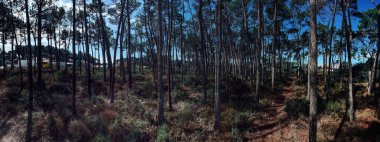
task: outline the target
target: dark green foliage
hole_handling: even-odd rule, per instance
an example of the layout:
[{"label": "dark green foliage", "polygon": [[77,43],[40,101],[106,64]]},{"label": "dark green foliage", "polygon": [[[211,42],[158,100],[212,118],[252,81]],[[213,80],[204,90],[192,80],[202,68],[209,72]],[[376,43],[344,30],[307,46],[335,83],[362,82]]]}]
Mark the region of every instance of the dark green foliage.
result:
[{"label": "dark green foliage", "polygon": [[242,142],[243,141],[242,134],[240,130],[236,128],[233,128],[231,129],[232,141],[237,142]]},{"label": "dark green foliage", "polygon": [[195,76],[197,75],[193,73],[190,73],[184,76],[184,80],[183,82],[185,86],[189,86],[191,88],[195,88],[199,86],[200,84],[201,86],[201,81],[199,77]]},{"label": "dark green foliage", "polygon": [[5,86],[7,87],[11,87],[20,86],[20,77],[16,75],[13,75],[8,78],[6,80]]},{"label": "dark green foliage", "polygon": [[181,100],[184,101],[189,99],[189,94],[185,91],[179,86],[175,86],[173,90],[172,89],[173,97],[173,102],[177,102]]},{"label": "dark green foliage", "polygon": [[133,89],[131,94],[135,95],[136,96],[144,98],[150,98],[152,99],[157,97],[157,95],[156,91],[150,91],[152,90],[156,90],[155,88],[150,82],[146,81],[142,81],[140,82],[136,82],[136,86]]},{"label": "dark green foliage", "polygon": [[67,83],[52,83],[49,88],[48,91],[51,93],[67,94],[70,94],[72,91],[73,90],[71,85]]},{"label": "dark green foliage", "polygon": [[326,107],[326,113],[333,116],[337,117],[341,117],[344,113],[346,107],[345,106],[345,100],[341,99],[333,101],[331,101],[327,102]]},{"label": "dark green foliage", "polygon": [[240,78],[236,77],[228,76],[230,77],[226,76],[228,77],[224,77],[221,81],[221,87],[223,96],[233,96],[231,95],[240,96],[238,97],[250,94],[251,90],[249,89],[251,88],[248,83],[244,80]]},{"label": "dark green foliage", "polygon": [[293,99],[286,102],[285,112],[286,111],[288,115],[289,116],[293,118],[297,118],[301,116],[308,116],[309,112],[309,101],[308,101],[305,99]]},{"label": "dark green foliage", "polygon": [[251,122],[249,120],[250,116],[249,113],[245,112],[239,112],[235,114],[234,121],[234,127],[240,130],[244,130],[249,127],[251,126]]},{"label": "dark green foliage", "polygon": [[158,128],[158,130],[156,142],[164,142],[169,141],[170,138],[168,133],[167,132],[167,126],[165,125],[161,126]]}]

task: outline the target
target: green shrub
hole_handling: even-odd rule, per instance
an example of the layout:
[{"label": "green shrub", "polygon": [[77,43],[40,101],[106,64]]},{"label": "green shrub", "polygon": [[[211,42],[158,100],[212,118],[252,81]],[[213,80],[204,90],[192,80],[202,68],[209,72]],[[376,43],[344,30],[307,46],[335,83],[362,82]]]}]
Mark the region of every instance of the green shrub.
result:
[{"label": "green shrub", "polygon": [[72,121],[69,125],[69,130],[68,128],[71,137],[73,141],[86,141],[90,140],[92,136],[91,132],[83,122],[76,120],[74,121]]},{"label": "green shrub", "polygon": [[240,78],[236,77],[227,77],[229,76],[222,78],[221,83],[222,94],[226,94],[222,96],[228,97],[229,95],[242,96],[250,94],[250,88],[251,88],[249,84],[244,80]]},{"label": "green shrub", "polygon": [[335,117],[340,116],[342,116],[345,108],[345,101],[342,99],[338,99],[340,100],[332,101],[328,102],[326,105],[326,113],[327,113]]},{"label": "green shrub", "polygon": [[194,120],[195,117],[194,114],[193,110],[194,110],[189,103],[184,103],[184,107],[182,111],[178,111],[177,116],[178,118],[177,119],[179,123],[188,123],[186,122],[190,121]]},{"label": "green shrub", "polygon": [[136,82],[136,85],[133,89],[131,93],[132,94],[136,96],[144,98],[148,98],[152,99],[157,98],[158,95],[157,95],[156,91],[151,91],[154,90],[155,90],[155,88],[150,82],[146,81],[141,81],[143,82]]},{"label": "green shrub", "polygon": [[21,98],[24,96],[22,96],[19,88],[17,87],[10,87],[12,88],[8,88],[6,92],[5,93],[5,94],[10,102],[18,102],[23,99]]},{"label": "green shrub", "polygon": [[[99,135],[99,137],[99,139],[105,137],[106,134],[108,133],[107,126],[106,122],[101,119],[100,117],[96,116],[89,116],[84,118],[84,122],[92,131],[97,132],[97,137]],[[101,134],[100,136],[99,134],[100,134]]]},{"label": "green shrub", "polygon": [[189,94],[180,88],[181,87],[176,86],[176,88],[175,86],[172,92],[173,94],[173,102],[177,102],[181,100],[185,100],[189,98]]},{"label": "green shrub", "polygon": [[234,127],[241,130],[246,128],[250,126],[249,117],[250,117],[249,113],[245,112],[239,112],[235,114],[234,119]]},{"label": "green shrub", "polygon": [[165,125],[163,125],[159,127],[158,130],[156,142],[165,142],[169,140],[169,136],[166,129],[167,126]]},{"label": "green shrub", "polygon": [[109,142],[110,141],[110,137],[100,133],[96,134],[93,140],[95,142]]},{"label": "green shrub", "polygon": [[236,128],[232,128],[231,130],[231,134],[230,134],[232,137],[232,141],[237,142],[243,142],[243,140],[240,130]]},{"label": "green shrub", "polygon": [[6,87],[11,87],[20,86],[21,81],[20,83],[20,77],[16,75],[13,76],[10,76],[10,77],[6,79],[5,84]]},{"label": "green shrub", "polygon": [[293,99],[287,102],[286,101],[286,105],[285,110],[290,117],[297,118],[300,116],[307,116],[309,112],[309,101],[304,99]]},{"label": "green shrub", "polygon": [[51,93],[56,92],[54,93],[65,94],[69,94],[71,93],[73,89],[72,90],[72,85],[67,83],[52,83],[49,88],[49,92]]},{"label": "green shrub", "polygon": [[185,86],[189,86],[191,88],[195,88],[199,85],[201,85],[201,81],[199,77],[197,77],[197,75],[193,73],[189,73],[191,74],[188,74],[184,76],[184,80],[183,82]]}]

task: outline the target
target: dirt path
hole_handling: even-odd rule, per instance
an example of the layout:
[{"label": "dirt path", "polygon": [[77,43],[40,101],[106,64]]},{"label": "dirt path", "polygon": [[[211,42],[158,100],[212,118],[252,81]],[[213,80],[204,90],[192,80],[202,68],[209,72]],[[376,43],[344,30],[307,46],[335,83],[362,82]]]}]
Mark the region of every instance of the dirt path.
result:
[{"label": "dirt path", "polygon": [[285,113],[286,102],[296,97],[295,94],[296,90],[295,89],[295,83],[298,79],[295,77],[290,77],[287,81],[282,89],[277,91],[273,94],[274,96],[274,100],[270,106],[264,106],[261,112],[257,114],[258,119],[254,120],[255,130],[246,135],[249,141],[287,141],[287,136],[290,132],[287,130],[289,126],[289,118],[286,112]]}]

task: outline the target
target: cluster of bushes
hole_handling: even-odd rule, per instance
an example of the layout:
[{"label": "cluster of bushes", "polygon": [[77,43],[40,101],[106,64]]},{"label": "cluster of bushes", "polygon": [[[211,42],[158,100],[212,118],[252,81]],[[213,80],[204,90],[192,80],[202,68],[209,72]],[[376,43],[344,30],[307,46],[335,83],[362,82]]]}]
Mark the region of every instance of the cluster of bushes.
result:
[{"label": "cluster of bushes", "polygon": [[244,80],[240,78],[231,76],[227,76],[227,77],[222,78],[221,83],[222,91],[224,95],[222,96],[232,96],[230,95],[242,96],[250,94],[251,90],[249,89],[251,88],[248,83]]},{"label": "cluster of bushes", "polygon": [[148,81],[143,81],[139,82],[136,82],[136,86],[133,89],[131,93],[132,94],[139,97],[147,99],[149,99],[147,98],[152,99],[157,98],[158,95],[157,95],[156,91],[152,91],[152,90],[156,90],[154,86]]},{"label": "cluster of bushes", "polygon": [[177,102],[181,100],[183,101],[188,99],[189,98],[189,94],[185,91],[178,85],[176,85],[172,91],[173,97],[173,102]]},{"label": "cluster of bushes", "polygon": [[285,105],[285,112],[287,112],[288,116],[295,119],[301,116],[308,116],[309,112],[309,101],[305,99],[301,98],[303,99],[293,99],[288,101]]},{"label": "cluster of bushes", "polygon": [[194,73],[190,73],[184,76],[183,84],[186,86],[190,86],[189,87],[194,89],[198,87],[202,83],[199,77],[196,77],[198,76]]}]

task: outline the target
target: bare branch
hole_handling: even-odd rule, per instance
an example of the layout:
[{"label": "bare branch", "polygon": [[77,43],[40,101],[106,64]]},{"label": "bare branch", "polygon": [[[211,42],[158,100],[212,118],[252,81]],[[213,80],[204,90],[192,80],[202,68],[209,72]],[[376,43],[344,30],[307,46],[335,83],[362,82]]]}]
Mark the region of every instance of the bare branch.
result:
[{"label": "bare branch", "polygon": [[375,0],[369,0],[373,3],[371,4],[374,4],[375,8],[377,6],[375,2],[373,1]]}]

